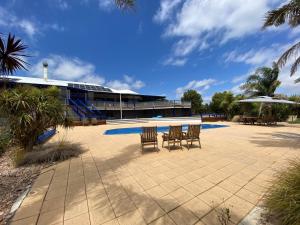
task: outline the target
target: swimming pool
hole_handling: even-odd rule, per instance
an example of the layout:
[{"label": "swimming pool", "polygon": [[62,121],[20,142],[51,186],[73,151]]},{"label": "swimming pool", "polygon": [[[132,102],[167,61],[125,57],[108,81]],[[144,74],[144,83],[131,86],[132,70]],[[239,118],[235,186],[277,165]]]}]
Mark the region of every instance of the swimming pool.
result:
[{"label": "swimming pool", "polygon": [[[142,132],[142,127],[132,127],[128,128],[119,128],[106,130],[104,133],[106,135],[112,135],[129,134],[138,134]],[[212,129],[217,128],[228,127],[227,125],[209,124],[203,124],[201,125],[202,129]],[[157,128],[158,132],[168,132],[169,128],[169,126],[158,126]],[[183,125],[183,130],[187,130],[188,125]]]}]

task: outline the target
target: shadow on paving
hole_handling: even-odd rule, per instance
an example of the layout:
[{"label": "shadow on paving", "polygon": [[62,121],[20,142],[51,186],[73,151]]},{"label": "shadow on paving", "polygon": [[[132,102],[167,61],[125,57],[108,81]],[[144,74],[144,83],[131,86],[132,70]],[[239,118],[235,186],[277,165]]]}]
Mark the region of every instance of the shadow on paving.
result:
[{"label": "shadow on paving", "polygon": [[[81,157],[72,159],[57,165],[56,169],[51,169],[40,176],[34,186],[35,190],[33,205],[41,205],[36,209],[32,206],[26,210],[32,210],[31,216],[38,216],[38,224],[60,224],[65,220],[64,224],[91,224],[103,224],[118,218],[119,225],[128,224],[167,224],[188,225],[197,223],[205,216],[204,222],[207,225],[221,224],[218,220],[218,214],[214,209],[206,204],[194,196],[180,201],[170,194],[173,190],[162,194],[156,193],[150,194],[144,191],[158,186],[158,183],[150,184],[148,188],[142,187],[141,183],[146,184],[147,176],[150,178],[143,169],[143,165],[144,161],[138,162],[142,155],[145,159],[152,154],[161,157],[155,152],[147,151],[146,155],[141,154],[140,145],[129,145],[123,149],[121,153],[101,158],[91,152],[86,154]],[[231,217],[235,224],[243,218],[231,212]],[[43,201],[43,207],[47,206],[48,210],[38,215]],[[48,196],[53,195],[52,199]]]},{"label": "shadow on paving", "polygon": [[251,142],[262,147],[269,147],[288,148],[299,149],[300,145],[300,134],[296,133],[288,132],[276,132],[272,133],[257,133],[261,136],[252,137],[249,142]]}]

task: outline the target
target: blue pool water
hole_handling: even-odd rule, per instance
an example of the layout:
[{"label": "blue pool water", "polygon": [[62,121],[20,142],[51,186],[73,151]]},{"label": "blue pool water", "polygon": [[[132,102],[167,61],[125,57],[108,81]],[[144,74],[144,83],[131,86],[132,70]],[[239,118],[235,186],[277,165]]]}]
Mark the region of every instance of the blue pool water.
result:
[{"label": "blue pool water", "polygon": [[[103,133],[106,135],[112,135],[129,134],[138,134],[142,132],[142,127],[132,127],[128,128],[120,128],[107,130]],[[201,127],[203,129],[210,129],[217,128],[228,127],[227,125],[209,124],[202,124]],[[161,126],[157,127],[158,132],[168,132],[169,128],[169,126]],[[188,125],[183,125],[183,130],[187,130]]]}]

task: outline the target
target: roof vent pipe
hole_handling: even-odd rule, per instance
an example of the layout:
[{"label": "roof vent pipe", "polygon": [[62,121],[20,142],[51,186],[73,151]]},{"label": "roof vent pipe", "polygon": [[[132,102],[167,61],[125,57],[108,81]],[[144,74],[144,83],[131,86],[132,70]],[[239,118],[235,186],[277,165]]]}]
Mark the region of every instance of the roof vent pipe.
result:
[{"label": "roof vent pipe", "polygon": [[48,81],[48,64],[45,60],[45,62],[43,62],[43,66],[44,80],[47,81]]}]

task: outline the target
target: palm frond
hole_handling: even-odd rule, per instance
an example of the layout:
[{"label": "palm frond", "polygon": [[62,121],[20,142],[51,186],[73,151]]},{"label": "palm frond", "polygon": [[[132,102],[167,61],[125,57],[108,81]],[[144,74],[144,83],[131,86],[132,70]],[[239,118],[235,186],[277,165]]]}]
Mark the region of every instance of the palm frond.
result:
[{"label": "palm frond", "polygon": [[297,83],[300,83],[300,78],[298,78],[293,82]]},{"label": "palm frond", "polygon": [[278,8],[267,12],[265,19],[264,24],[262,28],[265,29],[266,27],[273,26],[279,26],[287,22],[291,27],[295,27],[299,25],[300,23],[300,17],[299,19],[300,11],[300,1],[298,0],[291,0],[289,3],[285,4]]},{"label": "palm frond", "polygon": [[5,75],[9,74],[13,74],[16,70],[22,69],[27,70],[27,66],[29,65],[25,60],[24,58],[29,56],[23,52],[27,49],[27,46],[22,43],[21,39],[16,39],[14,35],[9,34],[6,43],[1,36],[0,38],[0,73]]},{"label": "palm frond", "polygon": [[297,53],[300,49],[300,42],[299,42],[295,44],[284,53],[283,54],[278,60],[277,63],[277,65],[281,68],[285,65],[288,59],[292,56],[296,55]]},{"label": "palm frond", "polygon": [[293,76],[296,72],[300,63],[300,57],[298,57],[295,61],[291,67],[290,75]]},{"label": "palm frond", "polygon": [[121,9],[133,9],[135,6],[135,0],[115,0],[115,3],[117,6],[118,7]]}]

